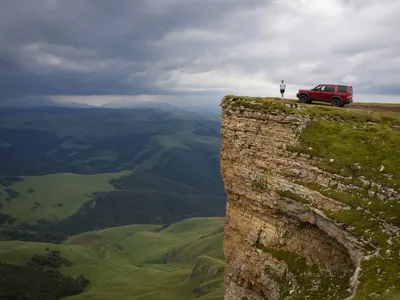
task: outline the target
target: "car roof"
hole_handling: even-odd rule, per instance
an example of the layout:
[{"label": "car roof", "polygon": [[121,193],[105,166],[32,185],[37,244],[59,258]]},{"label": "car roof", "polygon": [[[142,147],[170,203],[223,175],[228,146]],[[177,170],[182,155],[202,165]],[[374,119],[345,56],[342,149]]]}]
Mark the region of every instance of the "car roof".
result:
[{"label": "car roof", "polygon": [[326,83],[321,83],[318,85],[332,85],[336,86],[341,85],[342,86],[346,86],[350,87],[351,85],[340,84]]}]

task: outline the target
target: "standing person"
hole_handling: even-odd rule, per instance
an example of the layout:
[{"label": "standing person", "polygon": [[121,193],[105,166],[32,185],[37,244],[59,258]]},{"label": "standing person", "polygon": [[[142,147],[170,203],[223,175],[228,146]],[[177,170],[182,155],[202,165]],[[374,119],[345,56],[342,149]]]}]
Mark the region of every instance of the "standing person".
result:
[{"label": "standing person", "polygon": [[284,95],[286,87],[286,83],[285,85],[284,80],[281,80],[280,88],[280,92],[282,97],[282,101],[284,99]]}]

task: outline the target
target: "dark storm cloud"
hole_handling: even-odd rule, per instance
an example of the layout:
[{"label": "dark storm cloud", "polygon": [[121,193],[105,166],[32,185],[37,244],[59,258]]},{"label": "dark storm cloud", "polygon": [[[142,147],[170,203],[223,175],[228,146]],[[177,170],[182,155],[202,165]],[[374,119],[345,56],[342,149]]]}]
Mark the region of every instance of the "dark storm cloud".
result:
[{"label": "dark storm cloud", "polygon": [[243,91],[270,92],[283,77],[293,89],[299,86],[313,86],[321,81],[330,82],[335,81],[352,83],[360,90],[399,94],[395,84],[399,77],[399,37],[396,33],[400,25],[396,12],[400,2],[396,0],[369,1],[353,0],[270,0],[115,0],[0,0],[0,97],[43,95],[163,95],[180,93],[203,94]]},{"label": "dark storm cloud", "polygon": [[155,87],[154,82],[162,76],[158,71],[171,70],[185,66],[187,59],[176,59],[167,46],[156,44],[170,32],[179,29],[198,27],[212,29],[218,19],[235,11],[256,8],[262,1],[196,1],[133,1],[123,0],[113,1],[105,0],[79,1],[75,0],[69,1],[33,0],[27,1],[14,0],[0,2],[0,20],[1,28],[0,41],[1,95],[42,94],[116,94],[167,93],[169,91]]}]

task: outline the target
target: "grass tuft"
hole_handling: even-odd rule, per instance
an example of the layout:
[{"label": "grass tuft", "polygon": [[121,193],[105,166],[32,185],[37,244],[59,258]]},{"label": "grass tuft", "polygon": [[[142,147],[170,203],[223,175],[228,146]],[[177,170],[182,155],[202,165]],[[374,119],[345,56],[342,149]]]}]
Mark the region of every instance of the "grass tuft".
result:
[{"label": "grass tuft", "polygon": [[291,199],[300,203],[306,204],[310,204],[310,201],[306,199],[299,195],[287,190],[277,190],[277,194],[282,197]]},{"label": "grass tuft", "polygon": [[259,190],[266,190],[268,187],[266,182],[264,181],[258,180],[254,180],[252,183],[252,187]]}]

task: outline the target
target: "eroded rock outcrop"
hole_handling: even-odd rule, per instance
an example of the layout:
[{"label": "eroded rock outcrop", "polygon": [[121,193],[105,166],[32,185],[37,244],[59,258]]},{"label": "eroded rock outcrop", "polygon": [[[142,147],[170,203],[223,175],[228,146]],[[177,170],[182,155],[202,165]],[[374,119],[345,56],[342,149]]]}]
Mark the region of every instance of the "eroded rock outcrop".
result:
[{"label": "eroded rock outcrop", "polygon": [[[387,186],[360,175],[361,165],[355,167],[355,176],[329,171],[329,164],[324,167],[322,158],[310,151],[301,151],[306,143],[298,138],[301,132],[311,124],[317,122],[343,122],[355,122],[353,114],[343,111],[344,117],[324,106],[316,113],[315,109],[291,103],[281,103],[271,100],[227,96],[222,100],[221,155],[221,171],[228,200],[224,244],[224,249],[227,262],[225,270],[225,300],[298,299],[342,299],[358,297],[371,297],[399,289],[399,278],[379,289],[366,286],[371,274],[377,270],[369,265],[376,258],[376,264],[387,262],[385,255],[390,251],[394,256],[387,257],[392,263],[399,264],[399,253],[393,245],[399,241],[397,221],[392,222],[380,214],[378,210],[389,205],[394,205],[391,209],[399,209],[398,173],[388,175],[393,181]],[[325,158],[325,163],[335,163],[335,158]],[[391,271],[395,277],[400,275],[398,268]],[[357,218],[369,218],[362,225]],[[394,125],[398,119],[384,120]],[[363,292],[356,293],[361,283]],[[391,237],[392,246],[385,243]]]}]

